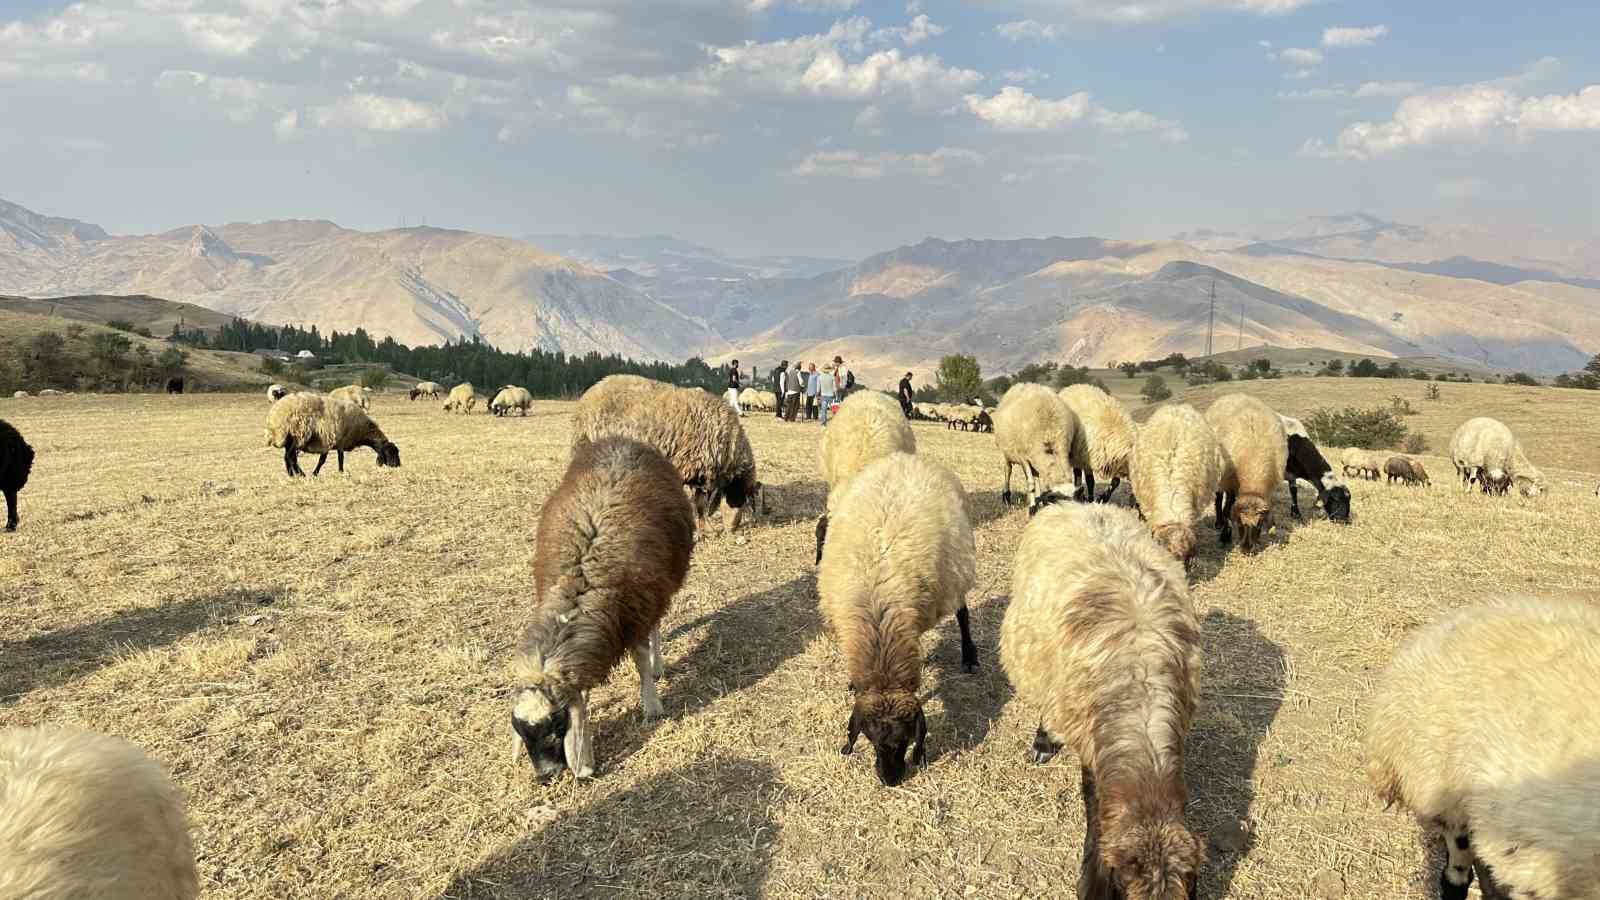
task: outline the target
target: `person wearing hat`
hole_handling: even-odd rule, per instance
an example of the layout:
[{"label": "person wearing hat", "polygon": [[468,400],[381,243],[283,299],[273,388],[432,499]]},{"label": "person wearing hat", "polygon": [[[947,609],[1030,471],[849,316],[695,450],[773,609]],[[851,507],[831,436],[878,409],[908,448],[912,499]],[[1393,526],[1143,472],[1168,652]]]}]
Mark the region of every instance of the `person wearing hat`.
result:
[{"label": "person wearing hat", "polygon": [[826,427],[831,414],[831,406],[836,402],[837,388],[837,380],[835,368],[832,364],[827,364],[818,377],[818,393],[820,408],[819,415],[821,426]]},{"label": "person wearing hat", "polygon": [[836,355],[833,359],[833,370],[836,382],[837,396],[843,398],[855,385],[855,378],[853,372],[846,367],[841,356]]},{"label": "person wearing hat", "polygon": [[908,371],[901,380],[898,387],[898,396],[903,412],[908,420],[912,415],[914,393],[911,382],[913,375]]}]

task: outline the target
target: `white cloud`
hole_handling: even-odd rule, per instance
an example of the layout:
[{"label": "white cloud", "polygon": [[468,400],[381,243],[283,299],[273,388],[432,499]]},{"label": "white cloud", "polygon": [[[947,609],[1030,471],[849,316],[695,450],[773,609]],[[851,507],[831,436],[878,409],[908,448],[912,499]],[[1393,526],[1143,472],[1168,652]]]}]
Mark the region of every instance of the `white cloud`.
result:
[{"label": "white cloud", "polygon": [[984,155],[970,149],[942,147],[929,153],[905,153],[885,152],[868,154],[857,151],[824,151],[810,154],[792,170],[793,174],[803,177],[816,177],[870,180],[893,176],[933,178],[942,177],[950,168],[982,166]]},{"label": "white cloud", "polygon": [[254,120],[264,107],[270,107],[277,101],[281,102],[282,91],[268,83],[251,79],[216,76],[192,70],[168,70],[160,73],[153,82],[157,90],[169,95],[207,103],[234,124],[246,124]]},{"label": "white cloud", "polygon": [[1002,76],[1005,81],[1013,83],[1031,83],[1049,79],[1051,75],[1036,68],[1027,68],[1025,69],[1005,71]]},{"label": "white cloud", "polygon": [[857,5],[858,0],[750,0],[749,7],[756,11],[763,11],[779,7],[784,7],[806,11],[846,11]]},{"label": "white cloud", "polygon": [[1307,141],[1302,152],[1322,157],[1367,160],[1410,149],[1441,144],[1477,144],[1495,141],[1526,141],[1546,132],[1600,131],[1600,85],[1591,85],[1574,94],[1522,97],[1513,88],[1523,77],[1444,88],[1404,98],[1388,122],[1357,122],[1342,130],[1331,147],[1321,140]]},{"label": "white cloud", "polygon": [[1371,81],[1362,83],[1351,95],[1358,98],[1377,97],[1402,97],[1416,93],[1422,89],[1422,85],[1417,82],[1406,81],[1390,82]]},{"label": "white cloud", "polygon": [[365,94],[353,94],[326,105],[314,107],[308,110],[310,120],[316,127],[326,129],[347,129],[380,132],[432,131],[442,128],[447,123],[444,111],[439,107],[405,98]]},{"label": "white cloud", "polygon": [[1208,13],[1233,13],[1266,16],[1286,15],[1321,0],[1034,0],[1029,7],[1039,18],[1053,22],[1082,21],[1127,26],[1156,24],[1183,17]]},{"label": "white cloud", "polygon": [[1325,60],[1321,51],[1309,48],[1286,48],[1275,55],[1276,59],[1288,64],[1298,66],[1311,66],[1320,64]]},{"label": "white cloud", "polygon": [[835,24],[828,33],[765,43],[747,42],[743,45],[713,49],[714,64],[696,74],[699,79],[735,85],[746,91],[853,99],[867,99],[898,93],[916,99],[951,96],[983,79],[977,71],[945,66],[937,56],[903,55],[898,48],[878,51],[854,61],[870,31],[870,21],[860,17]]},{"label": "white cloud", "polygon": [[1188,134],[1179,124],[1136,110],[1118,112],[1095,104],[1087,92],[1080,92],[1055,100],[1040,98],[1015,85],[1008,85],[992,96],[968,95],[964,98],[968,111],[999,132],[1037,132],[1060,131],[1086,121],[1112,134],[1156,133],[1164,140],[1177,143],[1187,140]]},{"label": "white cloud", "polygon": [[926,14],[919,14],[910,21],[907,26],[882,28],[872,32],[870,37],[874,42],[885,43],[899,42],[909,47],[943,34],[948,30],[944,27],[932,22]]},{"label": "white cloud", "polygon": [[1388,25],[1381,25],[1358,27],[1331,27],[1324,30],[1322,37],[1322,46],[1326,48],[1337,48],[1367,46],[1374,44],[1378,38],[1386,36],[1389,32]]},{"label": "white cloud", "polygon": [[1262,39],[1257,42],[1258,46],[1262,48],[1269,49],[1273,47],[1273,43],[1269,40]]},{"label": "white cloud", "polygon": [[1068,33],[1066,28],[1029,19],[1003,23],[995,27],[998,34],[1015,43],[1026,40],[1054,40],[1065,37]]}]

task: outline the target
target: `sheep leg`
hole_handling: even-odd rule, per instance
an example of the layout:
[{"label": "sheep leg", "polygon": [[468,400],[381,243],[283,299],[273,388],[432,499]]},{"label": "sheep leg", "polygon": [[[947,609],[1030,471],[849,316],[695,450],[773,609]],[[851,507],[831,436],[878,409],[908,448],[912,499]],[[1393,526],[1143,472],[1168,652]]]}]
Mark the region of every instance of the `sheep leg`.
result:
[{"label": "sheep leg", "polygon": [[[1477,877],[1482,897],[1486,900],[1519,900],[1513,894],[1509,893],[1497,883],[1493,876],[1493,870],[1480,858],[1475,858],[1473,869]],[[1534,894],[1527,894],[1529,900],[1533,898]]]},{"label": "sheep leg", "polygon": [[339,474],[343,474],[345,470],[345,451],[339,449],[336,453],[337,466]]},{"label": "sheep leg", "polygon": [[1013,463],[1007,461],[1006,466],[1003,489],[1001,497],[1002,504],[1008,507],[1011,503],[1011,479],[1013,467]]},{"label": "sheep leg", "polygon": [[650,638],[631,648],[632,657],[640,677],[641,706],[644,719],[648,721],[662,715],[664,711],[656,691],[654,661]]},{"label": "sheep leg", "polygon": [[303,477],[304,473],[298,463],[298,451],[294,442],[291,437],[286,443],[284,449],[284,461],[287,474],[291,477],[299,476]]},{"label": "sheep leg", "polygon": [[1221,543],[1226,544],[1231,543],[1233,535],[1232,522],[1231,520],[1238,494],[1234,492],[1225,492],[1225,498],[1222,510],[1222,515],[1219,521],[1219,539]]},{"label": "sheep leg", "polygon": [[1297,495],[1297,479],[1291,478],[1288,481],[1289,492],[1291,497],[1291,508],[1290,506],[1291,517],[1296,521],[1303,521],[1302,515],[1298,506]]},{"label": "sheep leg", "polygon": [[569,727],[564,740],[564,750],[568,766],[572,771],[575,778],[592,778],[595,771],[593,745],[593,736],[590,732],[587,704],[588,700],[586,691],[578,701],[569,707]]},{"label": "sheep leg", "polygon": [[1038,483],[1036,473],[1034,469],[1030,463],[1023,463],[1023,469],[1027,484],[1027,499],[1029,508],[1031,508],[1037,503],[1038,489]]},{"label": "sheep leg", "polygon": [[1098,502],[1103,503],[1109,503],[1112,497],[1116,492],[1121,484],[1121,480],[1120,476],[1114,476],[1109,489],[1098,498]]},{"label": "sheep leg", "polygon": [[828,527],[828,516],[825,512],[818,520],[815,527],[816,551],[815,565],[820,565]]},{"label": "sheep leg", "polygon": [[1031,750],[1032,760],[1036,765],[1042,765],[1047,763],[1059,753],[1063,746],[1061,742],[1052,738],[1044,728],[1041,721],[1037,728]]},{"label": "sheep leg", "polygon": [[1081,769],[1081,791],[1085,812],[1086,831],[1078,894],[1080,900],[1100,900],[1117,896],[1108,879],[1099,859],[1099,822],[1097,793],[1092,772],[1086,766]]},{"label": "sheep leg", "polygon": [[320,473],[320,471],[327,459],[329,454],[324,453],[319,456],[318,464],[313,469],[312,477],[317,477]]},{"label": "sheep leg", "polygon": [[652,670],[654,678],[659,679],[664,675],[664,655],[662,651],[662,640],[659,622],[652,630],[649,637]]},{"label": "sheep leg", "polygon": [[1441,900],[1466,900],[1474,871],[1474,854],[1471,848],[1470,835],[1464,822],[1441,820],[1440,825],[1447,858],[1440,877]]},{"label": "sheep leg", "polygon": [[4,491],[6,506],[6,517],[5,530],[9,532],[15,531],[19,521],[17,510],[17,491],[9,488]]},{"label": "sheep leg", "polygon": [[1085,469],[1083,475],[1083,493],[1073,499],[1083,502],[1093,502],[1095,498],[1095,481],[1092,469]]},{"label": "sheep leg", "polygon": [[956,617],[960,631],[962,666],[963,671],[967,673],[975,673],[979,666],[975,644],[971,638],[970,623],[970,613],[964,602],[956,611]]}]

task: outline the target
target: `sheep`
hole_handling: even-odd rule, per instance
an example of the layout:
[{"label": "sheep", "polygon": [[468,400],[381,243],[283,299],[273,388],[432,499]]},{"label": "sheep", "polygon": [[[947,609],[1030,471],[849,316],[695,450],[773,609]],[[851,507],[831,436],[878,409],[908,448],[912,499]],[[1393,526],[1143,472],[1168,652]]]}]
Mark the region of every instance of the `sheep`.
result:
[{"label": "sheep", "polygon": [[330,391],[328,395],[332,399],[351,403],[361,408],[364,412],[369,411],[370,405],[369,395],[372,391],[359,385],[348,385]]},{"label": "sheep", "polygon": [[1136,428],[1133,421],[1121,403],[1097,386],[1085,384],[1064,387],[1058,395],[1075,414],[1079,424],[1078,439],[1074,449],[1075,458],[1088,458],[1089,466],[1074,470],[1075,484],[1081,475],[1087,499],[1094,500],[1095,473],[1110,477],[1112,481],[1110,488],[1099,498],[1099,502],[1108,502],[1129,472],[1129,459],[1134,445]]},{"label": "sheep", "polygon": [[17,390],[12,395],[13,399],[24,399],[31,396],[26,390]]},{"label": "sheep", "polygon": [[4,496],[6,507],[5,531],[14,532],[19,524],[18,507],[18,493],[26,486],[36,453],[16,428],[4,420],[0,420],[0,491]]},{"label": "sheep", "polygon": [[481,397],[470,382],[462,382],[451,389],[443,406],[444,411],[449,412],[468,413]]},{"label": "sheep", "polygon": [[873,391],[857,391],[846,398],[823,432],[818,456],[820,472],[829,489],[829,506],[819,518],[816,527],[816,562],[820,564],[833,500],[840,488],[870,463],[896,452],[916,453],[915,437],[898,403],[888,395]]},{"label": "sheep", "polygon": [[906,775],[908,749],[911,765],[925,765],[926,722],[918,696],[923,654],[919,636],[953,613],[960,629],[962,671],[975,672],[979,665],[965,600],[976,579],[974,534],[966,514],[964,490],[956,476],[943,466],[912,454],[897,452],[872,463],[844,484],[834,504],[833,534],[821,560],[817,583],[823,619],[840,646],[855,697],[841,754],[850,755],[859,735],[864,732],[875,749],[875,774],[885,786],[896,786]]},{"label": "sheep", "polygon": [[1291,501],[1290,514],[1297,522],[1303,519],[1298,505],[1297,480],[1305,480],[1315,487],[1320,502],[1330,521],[1346,523],[1350,520],[1351,497],[1348,487],[1344,485],[1309,438],[1298,432],[1288,432],[1285,479],[1288,484]]},{"label": "sheep", "polygon": [[1283,479],[1287,463],[1287,437],[1278,415],[1258,399],[1247,394],[1230,394],[1218,399],[1207,411],[1206,417],[1222,449],[1223,469],[1215,504],[1216,523],[1222,544],[1231,542],[1235,529],[1239,535],[1241,548],[1248,553],[1258,548],[1271,526],[1272,494]]},{"label": "sheep", "polygon": [[672,386],[636,375],[618,374],[602,378],[582,394],[573,410],[572,431],[575,442],[583,440],[585,435],[593,433],[598,423],[620,414],[619,410],[623,409],[633,402],[636,393],[675,389]]},{"label": "sheep", "polygon": [[200,895],[199,879],[181,793],[161,764],[126,740],[77,728],[31,727],[0,730],[0,792],[5,812],[0,817],[0,897],[36,900],[153,900],[192,900]]},{"label": "sheep", "polygon": [[[719,396],[697,388],[680,389],[668,386],[662,389],[607,389],[582,416],[574,415],[574,445],[608,436],[619,436],[641,441],[663,453],[679,473],[682,483],[693,490],[697,519],[702,521],[717,511],[724,498],[734,511],[725,528],[730,532],[737,528],[747,508],[764,513],[766,505],[761,482],[757,479],[755,455],[736,412]],[[579,407],[589,399],[587,392]]]},{"label": "sheep", "polygon": [[185,381],[182,377],[174,377],[168,379],[166,383],[166,393],[170,395],[175,394],[180,395],[184,393]]},{"label": "sheep", "polygon": [[739,401],[742,408],[759,411],[765,409],[771,409],[762,405],[760,394],[755,388],[748,387],[739,392]]},{"label": "sheep", "polygon": [[299,452],[321,454],[312,476],[318,475],[330,453],[336,453],[339,472],[344,473],[344,454],[359,447],[370,447],[375,450],[379,467],[400,467],[400,452],[398,446],[388,441],[381,429],[356,405],[309,392],[301,392],[287,397],[273,404],[269,411],[266,430],[267,446],[283,448],[286,473],[292,477],[305,475],[298,462]]},{"label": "sheep", "polygon": [[528,409],[532,404],[532,397],[530,392],[523,388],[515,386],[506,386],[498,393],[489,405],[490,412],[498,416],[506,416],[511,409],[520,409],[522,417],[526,417]]},{"label": "sheep", "polygon": [[994,430],[993,419],[990,413],[986,410],[981,410],[971,418],[968,429],[980,433],[988,433],[992,434]]},{"label": "sheep", "polygon": [[409,400],[413,401],[424,396],[437,400],[444,390],[440,384],[430,381],[422,381],[412,387],[408,393]]},{"label": "sheep", "polygon": [[1421,462],[1404,456],[1391,456],[1386,460],[1384,469],[1388,483],[1393,484],[1397,481],[1407,485],[1420,484],[1427,486],[1432,485]]},{"label": "sheep", "polygon": [[1381,468],[1376,456],[1373,452],[1360,448],[1351,447],[1342,451],[1340,458],[1343,471],[1345,476],[1376,479]]},{"label": "sheep", "polygon": [[1020,383],[1008,388],[993,416],[995,439],[1006,465],[1002,502],[1009,505],[1011,498],[1011,476],[1013,467],[1020,466],[1026,479],[1028,505],[1031,511],[1059,497],[1058,491],[1072,481],[1071,469],[1080,461],[1071,458],[1079,427],[1076,415],[1055,393],[1038,384]]},{"label": "sheep", "polygon": [[1291,436],[1298,435],[1310,441],[1310,436],[1304,424],[1300,419],[1282,415],[1280,412],[1279,418],[1287,435]]},{"label": "sheep", "polygon": [[273,403],[291,393],[289,389],[281,384],[274,383],[268,386],[266,393],[269,399],[269,403]]},{"label": "sheep", "polygon": [[50,389],[46,388],[39,391],[37,396],[42,397],[50,397],[63,395],[61,391],[54,389]]},{"label": "sheep", "polygon": [[660,622],[687,575],[694,541],[695,516],[672,465],[655,449],[630,439],[605,438],[577,446],[565,474],[541,510],[534,560],[535,613],[511,665],[516,688],[511,722],[541,781],[547,783],[568,766],[579,779],[593,776],[595,764],[588,712],[589,690],[602,684],[625,653],[630,653],[640,676],[641,709],[647,721],[664,713],[654,683],[663,673]]},{"label": "sheep", "polygon": [[1130,464],[1130,476],[1137,505],[1148,523],[1154,539],[1184,564],[1194,557],[1197,542],[1195,527],[1206,505],[1212,501],[1221,479],[1221,449],[1211,428],[1203,416],[1187,403],[1160,407],[1138,431]]},{"label": "sheep", "polygon": [[1065,746],[1079,757],[1087,831],[1078,894],[1080,898],[1149,898],[1153,900],[1192,900],[1205,855],[1202,840],[1186,826],[1185,742],[1196,713],[1201,662],[1201,629],[1190,599],[1183,567],[1155,542],[1132,511],[1113,506],[1055,506],[1041,511],[1023,531],[1013,563],[1011,600],[1001,627],[1000,661],[1019,698],[1040,712],[1030,756],[1037,765],[1048,762]]},{"label": "sheep", "polygon": [[1593,702],[1593,686],[1600,681],[1600,612],[1584,601],[1507,598],[1452,611],[1409,637],[1379,679],[1367,713],[1365,744],[1368,776],[1382,800],[1413,813],[1424,827],[1441,834],[1447,858],[1440,875],[1441,897],[1464,900],[1476,870],[1484,898],[1591,898],[1600,884],[1600,837],[1595,802],[1600,793],[1600,709]]},{"label": "sheep", "polygon": [[1464,492],[1469,491],[1473,483],[1477,482],[1485,493],[1504,494],[1512,484],[1516,484],[1523,496],[1536,497],[1543,488],[1543,474],[1529,462],[1509,428],[1497,420],[1481,416],[1465,423],[1455,432],[1450,445],[1450,454]]}]

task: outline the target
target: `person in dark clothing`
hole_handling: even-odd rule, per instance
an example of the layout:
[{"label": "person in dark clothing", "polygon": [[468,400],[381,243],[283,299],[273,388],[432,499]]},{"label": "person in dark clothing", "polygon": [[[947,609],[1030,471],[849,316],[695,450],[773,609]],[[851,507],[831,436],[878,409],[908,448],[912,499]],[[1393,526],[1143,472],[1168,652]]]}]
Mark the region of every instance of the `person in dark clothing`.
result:
[{"label": "person in dark clothing", "polygon": [[772,372],[772,388],[773,394],[776,399],[776,418],[780,420],[784,419],[784,400],[787,375],[789,364],[788,360],[783,360],[777,368]]},{"label": "person in dark clothing", "polygon": [[898,390],[898,396],[904,413],[907,418],[911,418],[913,406],[914,392],[911,384],[912,372],[907,372],[899,383]]},{"label": "person in dark clothing", "polygon": [[743,417],[744,413],[739,402],[739,395],[742,385],[742,379],[738,359],[733,359],[728,368],[728,385],[725,398],[739,416]]}]

